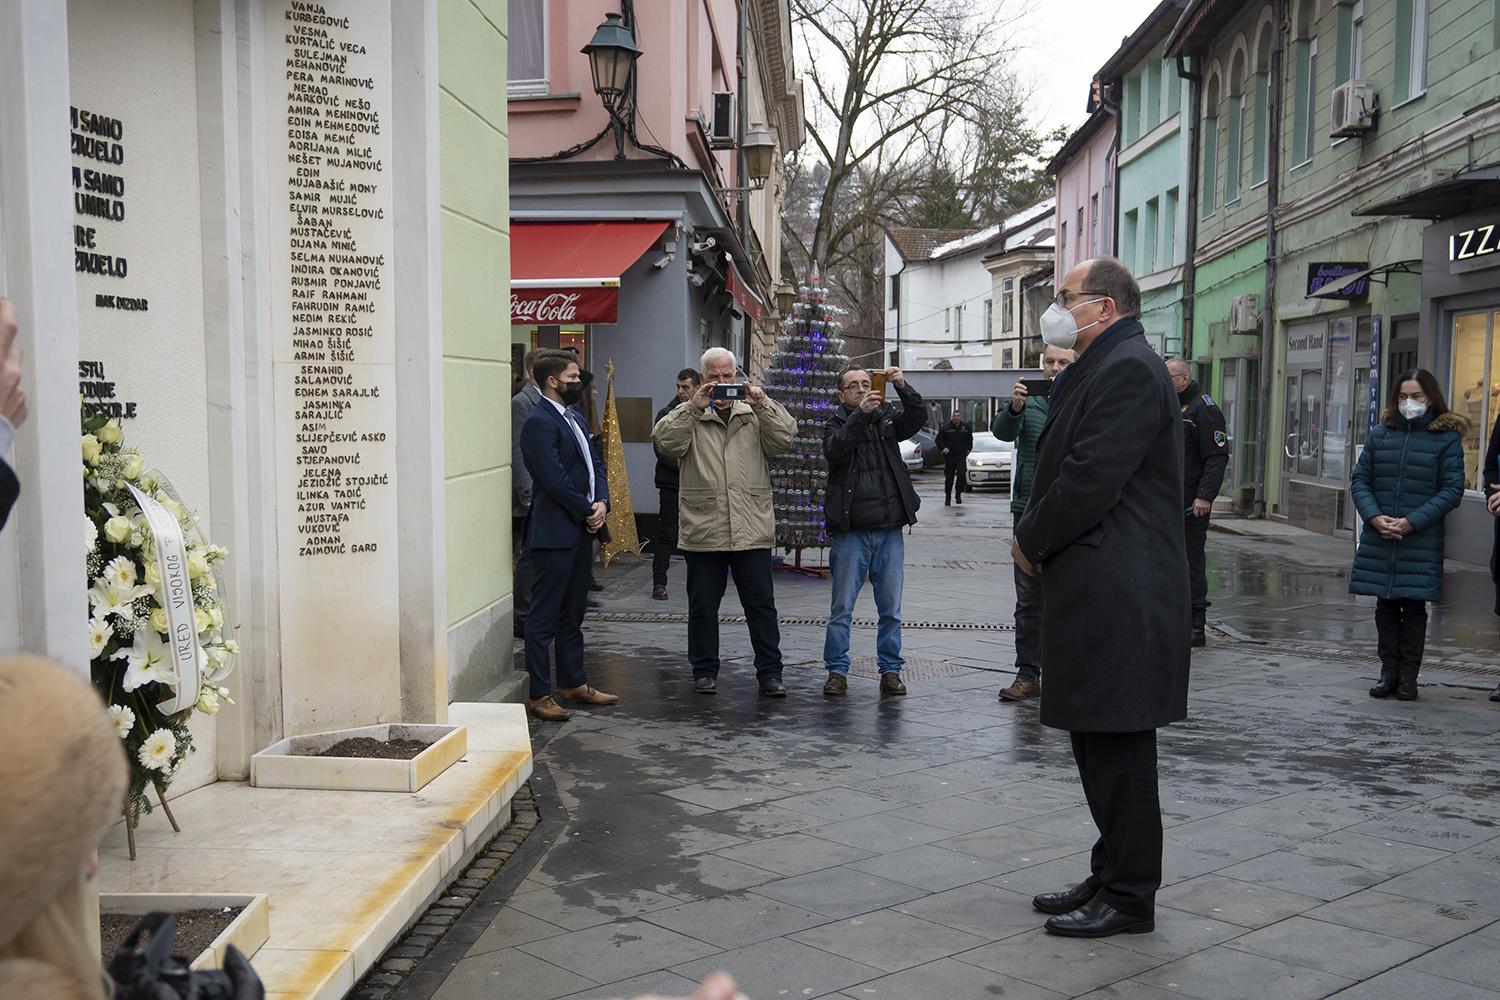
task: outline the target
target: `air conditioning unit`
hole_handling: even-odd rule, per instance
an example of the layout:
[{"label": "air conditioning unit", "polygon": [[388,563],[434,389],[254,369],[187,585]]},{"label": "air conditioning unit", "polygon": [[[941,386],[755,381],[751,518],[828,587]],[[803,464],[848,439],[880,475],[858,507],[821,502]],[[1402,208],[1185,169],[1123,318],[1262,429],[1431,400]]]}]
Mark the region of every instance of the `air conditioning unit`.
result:
[{"label": "air conditioning unit", "polygon": [[1230,332],[1235,333],[1246,333],[1257,332],[1260,327],[1259,295],[1247,294],[1235,297],[1232,301],[1230,316]]},{"label": "air conditioning unit", "polygon": [[1350,80],[1336,87],[1332,92],[1331,109],[1330,136],[1334,138],[1358,136],[1375,129],[1378,107],[1378,100],[1373,88],[1369,83],[1361,80]]},{"label": "air conditioning unit", "polygon": [[716,149],[735,148],[737,134],[736,95],[732,92],[713,92],[712,97],[712,111],[709,126],[709,135],[710,147]]}]

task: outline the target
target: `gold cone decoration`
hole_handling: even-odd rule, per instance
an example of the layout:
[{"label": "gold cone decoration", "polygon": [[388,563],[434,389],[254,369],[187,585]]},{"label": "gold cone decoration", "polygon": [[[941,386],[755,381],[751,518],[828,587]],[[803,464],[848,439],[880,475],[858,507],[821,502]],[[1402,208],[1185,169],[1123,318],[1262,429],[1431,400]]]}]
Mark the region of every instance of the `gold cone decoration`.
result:
[{"label": "gold cone decoration", "polygon": [[604,425],[604,459],[610,499],[610,508],[606,522],[611,541],[601,546],[603,566],[607,567],[617,557],[628,552],[642,560],[642,545],[639,541],[617,413],[613,381],[615,369],[611,360],[606,362],[607,384]]}]

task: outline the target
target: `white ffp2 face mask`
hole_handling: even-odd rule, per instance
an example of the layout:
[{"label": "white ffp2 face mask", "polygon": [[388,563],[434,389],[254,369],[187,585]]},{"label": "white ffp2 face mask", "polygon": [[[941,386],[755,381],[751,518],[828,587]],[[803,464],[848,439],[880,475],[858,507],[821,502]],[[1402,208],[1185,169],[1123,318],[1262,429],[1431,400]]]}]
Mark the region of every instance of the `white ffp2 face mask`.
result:
[{"label": "white ffp2 face mask", "polygon": [[1409,421],[1417,419],[1427,412],[1429,405],[1428,403],[1412,399],[1403,399],[1398,404],[1398,408],[1401,414]]},{"label": "white ffp2 face mask", "polygon": [[[1079,333],[1098,323],[1098,320],[1080,329],[1070,309],[1059,305],[1054,301],[1039,318],[1040,331],[1044,344],[1063,349],[1073,349]],[[1079,306],[1101,301],[1101,298],[1079,303]]]}]

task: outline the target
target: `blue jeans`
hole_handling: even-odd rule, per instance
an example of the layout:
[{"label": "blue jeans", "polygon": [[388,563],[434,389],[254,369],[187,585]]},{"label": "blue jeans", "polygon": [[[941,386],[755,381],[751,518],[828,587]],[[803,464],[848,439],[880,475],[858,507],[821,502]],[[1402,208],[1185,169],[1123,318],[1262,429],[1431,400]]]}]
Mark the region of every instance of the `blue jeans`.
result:
[{"label": "blue jeans", "polygon": [[876,650],[880,674],[899,672],[904,662],[901,653],[901,599],[904,575],[904,541],[900,528],[874,531],[852,531],[833,535],[831,540],[832,602],[825,638],[824,658],[827,671],[847,675],[849,668],[850,624],[857,597],[867,577],[871,580],[879,618]]}]

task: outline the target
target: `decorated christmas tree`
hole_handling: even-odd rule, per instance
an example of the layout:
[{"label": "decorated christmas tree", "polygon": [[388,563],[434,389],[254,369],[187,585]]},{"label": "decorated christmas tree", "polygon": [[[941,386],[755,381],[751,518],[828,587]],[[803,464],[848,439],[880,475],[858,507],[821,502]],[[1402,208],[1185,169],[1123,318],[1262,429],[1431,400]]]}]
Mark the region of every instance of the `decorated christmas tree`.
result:
[{"label": "decorated christmas tree", "polygon": [[815,274],[801,287],[791,315],[783,321],[783,329],[765,372],[767,392],[798,420],[798,433],[792,449],[770,460],[778,546],[795,552],[800,566],[802,550],[822,550],[829,545],[823,511],[828,468],[823,451],[823,429],[837,405],[837,378],[849,362],[839,333],[841,309],[827,302],[828,292]]},{"label": "decorated christmas tree", "polygon": [[638,537],[618,418],[614,387],[615,368],[611,359],[606,363],[607,389],[603,435],[604,456],[610,500],[610,510],[606,523],[610,538],[601,548],[603,564],[607,568],[613,560],[628,552],[641,559],[641,544]]}]

